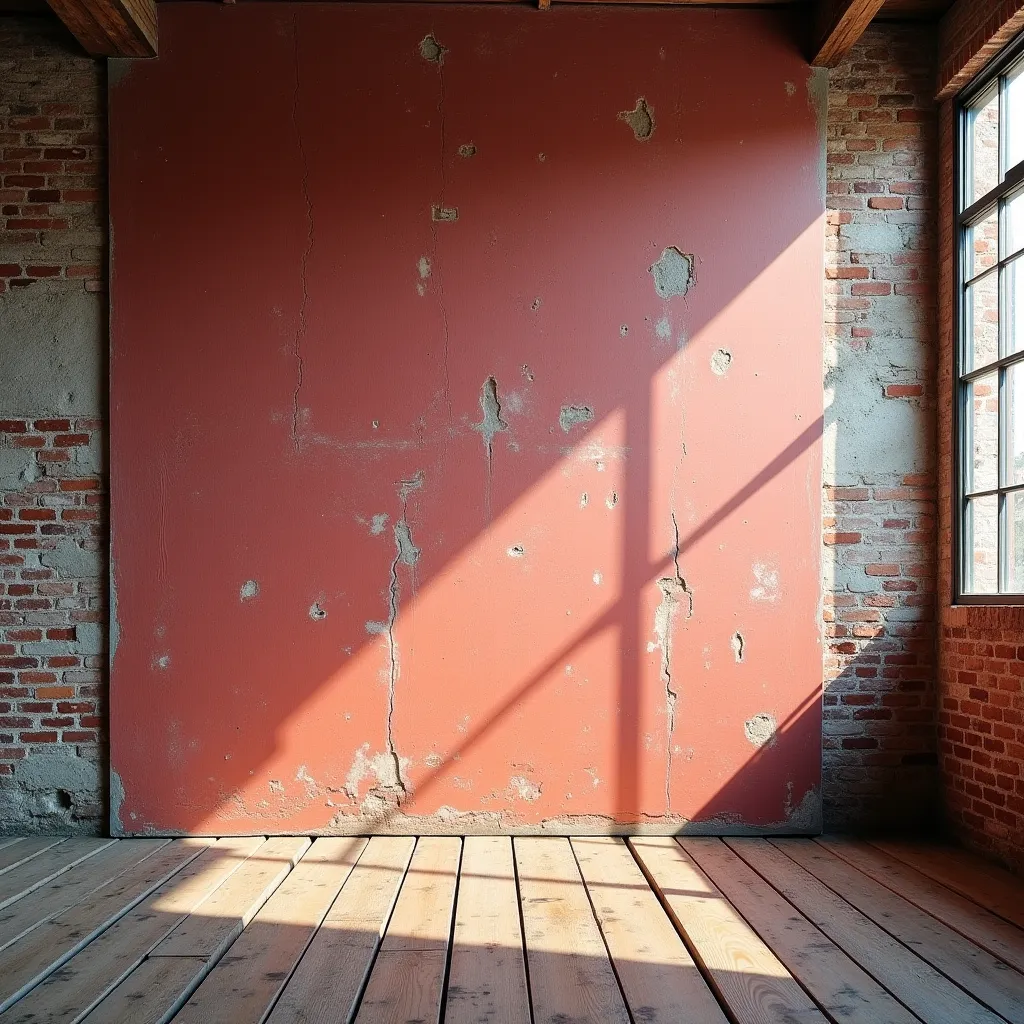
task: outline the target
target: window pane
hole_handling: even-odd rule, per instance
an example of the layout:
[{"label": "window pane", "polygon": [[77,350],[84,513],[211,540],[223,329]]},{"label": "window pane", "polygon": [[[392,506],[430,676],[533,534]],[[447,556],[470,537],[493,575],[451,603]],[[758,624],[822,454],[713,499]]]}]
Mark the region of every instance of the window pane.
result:
[{"label": "window pane", "polygon": [[1024,257],[1020,257],[1005,265],[1003,272],[1003,287],[1005,302],[1006,323],[1005,336],[1006,354],[1017,352],[1024,348]]},{"label": "window pane", "polygon": [[1005,473],[1007,487],[1024,482],[1024,364],[1015,364],[1007,368],[1004,394],[1006,422],[1006,443],[1007,447]]},{"label": "window pane", "polygon": [[1018,194],[1008,201],[1005,206],[1005,228],[1003,242],[1002,256],[1004,257],[1012,255],[1024,247],[1024,192]]},{"label": "window pane", "polygon": [[998,277],[996,273],[991,273],[966,289],[965,324],[967,335],[965,371],[984,366],[998,358],[998,328],[999,314],[998,291]]},{"label": "window pane", "polygon": [[1008,510],[1007,535],[1007,552],[1008,556],[1007,589],[1015,593],[1024,593],[1024,492],[1015,492],[1007,496]]},{"label": "window pane", "polygon": [[967,154],[969,171],[966,183],[966,201],[968,205],[985,194],[997,185],[999,180],[998,157],[998,87],[994,84],[968,111],[968,144],[971,151]]},{"label": "window pane", "polygon": [[998,590],[997,552],[998,548],[998,497],[993,495],[981,498],[968,501],[965,529],[965,539],[967,548],[965,592],[978,594],[995,594]]},{"label": "window pane", "polygon": [[1005,126],[1006,150],[1006,169],[1008,170],[1024,159],[1024,64],[1019,64],[1007,77]]},{"label": "window pane", "polygon": [[[996,265],[998,257],[998,209],[993,209],[988,215],[968,228],[966,234],[966,278],[971,279],[983,271]],[[1024,205],[1019,214],[1024,212]]]},{"label": "window pane", "polygon": [[997,488],[998,450],[998,410],[997,373],[991,373],[979,378],[967,386],[968,422],[971,432],[971,447],[968,454],[970,461],[967,468],[966,493]]}]

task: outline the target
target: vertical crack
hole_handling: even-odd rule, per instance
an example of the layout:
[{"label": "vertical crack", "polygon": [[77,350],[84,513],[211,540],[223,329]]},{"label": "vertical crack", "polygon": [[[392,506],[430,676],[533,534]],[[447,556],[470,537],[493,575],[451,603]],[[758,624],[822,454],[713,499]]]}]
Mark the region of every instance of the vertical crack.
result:
[{"label": "vertical crack", "polygon": [[296,452],[300,452],[299,425],[299,398],[304,376],[304,360],[301,347],[307,331],[307,309],[309,298],[307,275],[308,262],[314,246],[314,229],[313,210],[309,187],[309,164],[299,123],[300,70],[298,30],[298,14],[293,19],[294,88],[292,110],[292,123],[302,167],[301,189],[305,206],[307,229],[307,238],[300,262],[300,274],[301,296],[298,318],[298,324],[293,345],[293,353],[296,365],[296,384],[293,394],[291,432],[292,442]]},{"label": "vertical crack", "polygon": [[681,573],[679,561],[680,555],[680,539],[677,519],[674,510],[671,514],[674,533],[673,557],[674,575],[660,579],[658,585],[662,595],[662,601],[655,613],[654,631],[656,642],[648,648],[661,647],[661,678],[665,687],[665,702],[667,718],[667,742],[665,788],[666,809],[671,810],[671,783],[674,753],[673,746],[678,696],[678,689],[673,680],[672,659],[673,655],[672,628],[678,606],[686,599],[685,619],[691,618],[693,613],[693,595]]},{"label": "vertical crack", "polygon": [[388,689],[388,702],[386,722],[386,752],[393,762],[395,783],[400,792],[399,803],[409,793],[402,775],[401,762],[394,742],[393,719],[395,707],[397,685],[400,675],[400,654],[395,635],[395,628],[399,612],[401,587],[398,567],[403,564],[413,569],[418,561],[421,553],[414,543],[407,518],[409,494],[422,486],[423,476],[419,473],[410,480],[400,482],[399,489],[402,511],[401,516],[394,526],[394,533],[396,552],[390,568],[388,595],[388,617],[386,627],[389,664]]}]

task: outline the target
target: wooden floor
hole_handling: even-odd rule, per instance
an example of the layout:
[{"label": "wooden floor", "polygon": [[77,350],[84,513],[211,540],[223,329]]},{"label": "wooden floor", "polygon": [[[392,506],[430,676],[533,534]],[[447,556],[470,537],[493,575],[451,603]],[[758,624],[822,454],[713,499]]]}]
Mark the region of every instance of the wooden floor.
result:
[{"label": "wooden floor", "polygon": [[889,842],[793,839],[423,838],[317,839],[271,837],[210,840],[0,839],[0,1022],[262,1022],[446,1022],[450,1024],[647,1024],[781,1022],[1020,1022],[1024,1023],[1024,887],[1013,876],[952,848]]}]

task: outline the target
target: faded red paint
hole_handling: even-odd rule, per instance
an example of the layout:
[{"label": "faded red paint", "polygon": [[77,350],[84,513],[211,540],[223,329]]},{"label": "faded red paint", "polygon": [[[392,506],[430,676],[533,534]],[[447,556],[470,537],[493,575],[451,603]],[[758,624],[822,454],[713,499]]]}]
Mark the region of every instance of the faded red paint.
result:
[{"label": "faded red paint", "polygon": [[[821,428],[822,114],[785,14],[761,11],[468,8],[258,4],[235,7],[164,5],[159,60],[137,63],[112,89],[112,522],[118,641],[111,678],[112,764],[124,789],[118,825],[129,832],[313,830],[676,827],[688,820],[814,828],[820,767],[819,510]],[[649,268],[669,246],[696,257],[696,281],[684,297],[659,298]],[[654,135],[641,142],[622,118],[643,97],[654,116]],[[481,403],[492,377],[501,412],[488,459]],[[589,406],[594,419],[562,430],[561,407]],[[751,744],[765,713],[779,724],[772,744]],[[440,65],[420,53],[428,33],[447,49]],[[668,622],[670,678],[665,678],[658,624]],[[392,750],[402,762],[403,786],[387,786]],[[458,208],[458,221],[432,221],[431,206]],[[395,543],[398,522],[407,522],[412,545]],[[658,617],[665,589],[678,603]]]}]

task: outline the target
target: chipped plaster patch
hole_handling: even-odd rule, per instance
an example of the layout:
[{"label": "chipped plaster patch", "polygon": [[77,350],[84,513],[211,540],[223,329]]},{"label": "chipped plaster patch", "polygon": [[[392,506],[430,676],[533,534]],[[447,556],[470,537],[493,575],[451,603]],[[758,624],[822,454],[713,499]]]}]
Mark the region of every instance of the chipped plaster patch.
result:
[{"label": "chipped plaster patch", "polygon": [[438,204],[433,204],[431,208],[431,217],[434,222],[456,222],[459,218],[459,212],[457,207],[448,207]]},{"label": "chipped plaster patch", "polygon": [[768,713],[760,713],[745,721],[744,726],[744,733],[748,741],[754,746],[759,748],[774,744],[777,730],[777,724],[774,716]]},{"label": "chipped plaster patch", "polygon": [[482,385],[479,402],[482,414],[481,421],[471,427],[482,435],[489,460],[493,449],[493,440],[496,434],[508,429],[508,425],[502,418],[502,406],[498,396],[497,384],[494,376],[488,376]]},{"label": "chipped plaster patch", "polygon": [[253,580],[247,580],[240,589],[239,595],[242,602],[251,600],[257,597],[259,593],[259,585],[257,581]]},{"label": "chipped plaster patch", "polygon": [[398,561],[409,566],[415,566],[419,560],[422,551],[413,543],[411,529],[404,519],[395,524],[394,531]]},{"label": "chipped plaster patch", "polygon": [[433,63],[442,64],[445,56],[448,52],[447,48],[440,44],[433,34],[428,34],[421,41],[419,45],[419,52],[422,58],[427,61]]},{"label": "chipped plaster patch", "polygon": [[593,421],[595,413],[592,407],[583,405],[568,405],[560,407],[559,424],[564,433],[568,434],[574,426]]},{"label": "chipped plaster patch", "polygon": [[672,246],[665,249],[659,259],[648,268],[654,280],[655,291],[660,298],[668,299],[674,296],[684,296],[694,283],[694,255],[681,252],[677,247]]},{"label": "chipped plaster patch", "polygon": [[311,606],[308,613],[310,618],[314,621],[323,621],[327,616],[327,612],[321,605],[319,601],[315,601]]},{"label": "chipped plaster patch", "polygon": [[647,141],[653,134],[655,127],[655,123],[652,110],[648,105],[644,97],[639,97],[632,110],[620,111],[617,115],[617,119],[627,124],[632,130],[635,137],[638,141]]},{"label": "chipped plaster patch", "polygon": [[460,157],[467,159],[476,155],[478,151],[477,147],[473,142],[469,143],[463,144],[458,147],[458,153]]},{"label": "chipped plaster patch", "polygon": [[745,647],[745,639],[741,633],[737,631],[732,636],[730,640],[730,644],[736,663],[742,663],[744,659]]},{"label": "chipped plaster patch", "polygon": [[724,376],[727,372],[733,359],[731,352],[720,348],[713,353],[710,361],[712,371],[718,376]]},{"label": "chipped plaster patch", "polygon": [[522,559],[525,555],[525,548],[521,545],[515,545],[507,548],[507,554],[509,558]]},{"label": "chipped plaster patch", "polygon": [[368,779],[371,783],[366,798],[372,802],[375,792],[382,791],[404,795],[406,787],[403,777],[406,767],[412,762],[407,758],[397,758],[388,752],[374,753],[371,757],[369,743],[364,743],[356,751],[350,766],[343,789],[351,801],[359,801],[362,783]]}]

